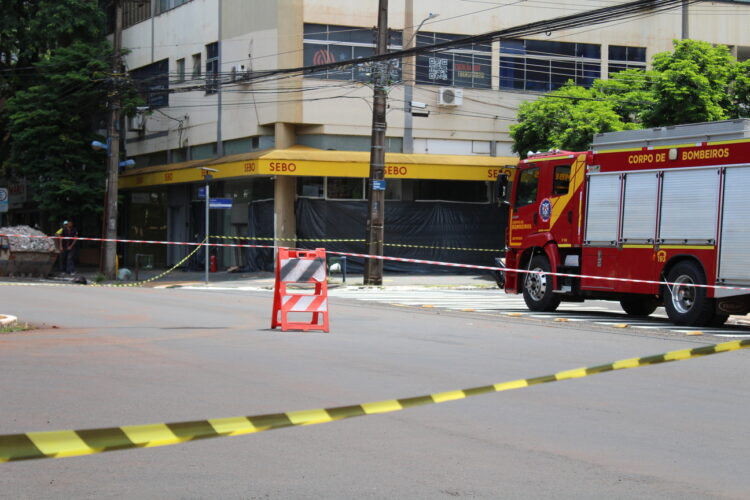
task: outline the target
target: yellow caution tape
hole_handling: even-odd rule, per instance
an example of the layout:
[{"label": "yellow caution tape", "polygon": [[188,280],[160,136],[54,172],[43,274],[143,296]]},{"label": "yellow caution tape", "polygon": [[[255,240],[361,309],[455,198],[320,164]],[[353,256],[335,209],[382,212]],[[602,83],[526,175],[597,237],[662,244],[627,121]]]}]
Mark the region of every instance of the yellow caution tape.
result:
[{"label": "yellow caution tape", "polygon": [[[154,281],[163,277],[174,271],[182,265],[200,249],[202,248],[202,244],[194,249],[174,266],[167,270],[151,278],[137,282],[124,284],[106,284],[90,283],[91,286],[100,287],[140,287],[147,283]],[[0,286],[49,286],[56,287],[81,286],[81,284],[71,283],[31,283],[25,282],[21,283],[7,282],[0,282]],[[206,242],[205,238],[202,243]]]},{"label": "yellow caution tape", "polygon": [[103,284],[91,283],[92,286],[105,287],[138,287],[161,278],[167,275],[177,269],[203,247],[202,245],[206,242],[205,237],[200,246],[197,246],[181,260],[171,268],[155,276],[148,279],[137,282],[125,284]]},{"label": "yellow caution tape", "polygon": [[746,339],[638,358],[633,358],[597,366],[563,371],[556,374],[421,396],[322,409],[307,410],[251,416],[232,417],[172,423],[163,423],[82,430],[69,430],[0,435],[0,462],[47,458],[59,458],[93,454],[115,450],[172,445],[199,439],[233,436],[289,427],[325,423],[348,418],[393,412],[414,407],[463,399],[483,394],[499,392],[570,379],[579,378],[606,372],[682,360],[737,350],[750,347],[750,339]]},{"label": "yellow caution tape", "polygon": [[[212,235],[211,238],[222,239],[230,239],[248,241],[252,241],[307,242],[352,242],[365,243],[366,239],[334,239],[312,238],[307,239],[303,238],[285,238],[263,237],[220,236],[216,236]],[[388,243],[383,242],[384,246],[409,248],[432,249],[463,251],[494,252],[503,252],[503,250],[497,249],[472,248],[464,247],[454,247],[438,246],[410,244]]]}]

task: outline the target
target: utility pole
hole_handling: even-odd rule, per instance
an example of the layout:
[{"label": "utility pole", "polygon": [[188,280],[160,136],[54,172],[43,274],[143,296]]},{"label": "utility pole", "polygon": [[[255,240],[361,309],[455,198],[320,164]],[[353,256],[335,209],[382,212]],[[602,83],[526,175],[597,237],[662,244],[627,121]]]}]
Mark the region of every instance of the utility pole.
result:
[{"label": "utility pole", "polygon": [[[367,190],[368,190],[367,234],[366,241],[368,254],[383,256],[385,182],[384,175],[385,151],[386,113],[386,92],[385,88],[388,76],[388,62],[378,61],[373,67],[374,83],[374,92],[370,168]],[[376,50],[377,55],[386,54],[388,42],[388,0],[379,0],[378,26]],[[381,285],[383,278],[383,260],[370,258],[365,262],[364,277],[364,285]]]},{"label": "utility pole", "polygon": [[682,0],[682,31],[681,38],[684,40],[689,38],[689,4],[688,0]]},{"label": "utility pole", "polygon": [[[122,73],[121,55],[122,49],[123,0],[115,0],[115,27],[113,41],[112,87],[110,91],[109,101],[108,134],[107,140],[108,144],[106,198],[105,216],[106,220],[106,239],[113,240],[117,238],[117,227],[118,209],[117,205],[118,193],[119,156],[120,136],[119,126],[120,118],[120,96],[119,83]],[[104,261],[104,273],[107,279],[111,280],[116,278],[116,243],[108,240],[105,244]]]}]

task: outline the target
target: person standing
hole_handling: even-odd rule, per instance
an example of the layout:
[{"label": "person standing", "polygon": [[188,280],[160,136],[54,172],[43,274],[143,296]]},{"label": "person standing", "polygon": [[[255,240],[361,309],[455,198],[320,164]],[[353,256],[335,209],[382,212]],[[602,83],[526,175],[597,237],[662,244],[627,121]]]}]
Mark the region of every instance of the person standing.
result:
[{"label": "person standing", "polygon": [[[62,263],[65,268],[65,272],[71,275],[75,273],[75,254],[74,250],[77,240],[75,239],[61,239],[63,252],[62,255]],[[62,233],[63,238],[77,238],[78,234],[73,223],[70,219],[64,225]]]},{"label": "person standing", "polygon": [[61,273],[66,273],[66,263],[64,257],[63,241],[61,238],[64,230],[68,223],[66,219],[60,228],[55,232],[56,239],[54,240],[55,248],[58,253],[58,266]]}]

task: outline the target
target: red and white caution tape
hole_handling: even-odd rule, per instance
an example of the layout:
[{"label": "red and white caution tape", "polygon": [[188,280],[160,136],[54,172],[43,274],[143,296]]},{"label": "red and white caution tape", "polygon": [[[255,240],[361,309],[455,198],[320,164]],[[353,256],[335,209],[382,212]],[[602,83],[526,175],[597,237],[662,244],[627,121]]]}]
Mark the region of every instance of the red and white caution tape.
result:
[{"label": "red and white caution tape", "polygon": [[[750,291],[750,287],[681,283],[675,283],[663,281],[622,278],[555,272],[542,272],[525,269],[515,269],[502,267],[465,264],[426,260],[374,255],[346,252],[326,251],[327,254],[347,256],[387,261],[391,261],[450,267],[527,274],[534,274],[564,277],[592,279],[596,280],[661,285],[681,287],[693,287],[711,289]],[[237,244],[221,243],[187,242],[179,242],[148,240],[136,240],[74,237],[38,236],[15,234],[6,234],[0,233],[1,236],[26,238],[61,239],[108,242],[194,246],[274,249],[279,247],[274,245]]]}]

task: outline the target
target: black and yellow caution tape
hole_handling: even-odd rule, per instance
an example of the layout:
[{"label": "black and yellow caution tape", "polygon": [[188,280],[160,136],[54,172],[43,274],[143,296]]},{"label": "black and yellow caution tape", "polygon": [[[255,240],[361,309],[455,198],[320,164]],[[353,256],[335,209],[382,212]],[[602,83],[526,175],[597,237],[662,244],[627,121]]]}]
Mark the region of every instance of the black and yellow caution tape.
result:
[{"label": "black and yellow caution tape", "polygon": [[[319,242],[323,243],[330,242],[348,242],[365,243],[366,239],[346,239],[300,238],[285,238],[263,237],[222,236],[213,236],[212,234],[211,238],[222,239],[230,239],[246,241],[267,241],[290,242]],[[424,245],[411,244],[391,243],[383,242],[383,246],[390,247],[429,249],[460,251],[493,252],[500,253],[505,250],[495,249],[444,246]]]},{"label": "black and yellow caution tape", "polygon": [[575,369],[544,376],[421,396],[330,408],[296,411],[263,415],[234,417],[171,423],[163,423],[94,429],[36,432],[0,435],[0,462],[48,458],[60,458],[93,454],[117,450],[171,445],[199,439],[234,436],[296,426],[326,423],[348,418],[394,412],[414,407],[464,399],[473,396],[499,392],[553,382],[584,377],[612,371],[683,360],[742,349],[750,347],[750,338],[691,349],[673,351],[651,356],[627,359],[593,367]]},{"label": "black and yellow caution tape", "polygon": [[[159,274],[145,280],[131,283],[115,284],[101,284],[93,282],[88,284],[95,287],[115,287],[119,288],[124,287],[139,287],[164,277],[178,268],[194,255],[197,251],[201,249],[206,240],[204,239],[202,243],[195,248],[179,262],[169,269]],[[32,282],[0,282],[0,286],[34,286],[59,287],[82,286],[82,284],[72,283],[54,283],[40,282],[36,283]]]},{"label": "black and yellow caution tape", "polygon": [[233,236],[211,235],[211,239],[229,239],[245,241],[267,241],[290,242],[360,242],[364,243],[366,239],[338,239],[306,238],[281,238],[275,237]]},{"label": "black and yellow caution tape", "polygon": [[196,247],[181,260],[173,266],[165,271],[148,279],[132,283],[120,284],[105,284],[91,283],[92,286],[103,287],[139,287],[143,285],[157,280],[169,274],[178,268],[194,255],[199,250],[204,246],[206,239],[204,238],[200,245]]}]

